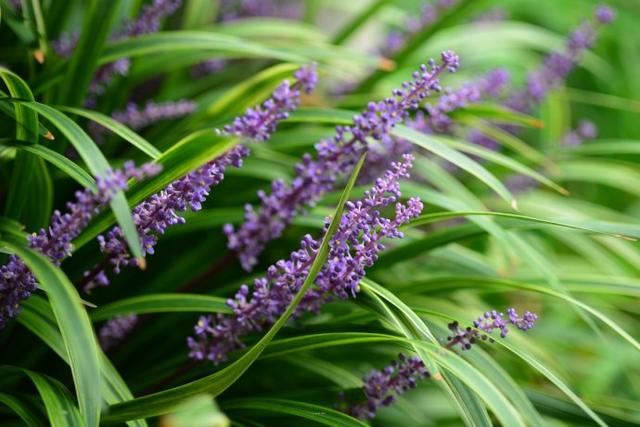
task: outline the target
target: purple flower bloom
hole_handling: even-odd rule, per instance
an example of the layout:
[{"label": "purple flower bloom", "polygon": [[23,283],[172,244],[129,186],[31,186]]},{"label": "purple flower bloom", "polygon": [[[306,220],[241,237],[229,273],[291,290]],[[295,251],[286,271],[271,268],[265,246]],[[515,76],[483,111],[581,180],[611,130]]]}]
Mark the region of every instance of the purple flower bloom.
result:
[{"label": "purple flower bloom", "polygon": [[429,377],[430,373],[426,369],[424,363],[417,357],[408,358],[400,353],[398,359],[391,362],[391,364],[381,370],[373,369],[369,374],[364,376],[363,381],[363,391],[366,397],[366,401],[349,406],[345,412],[354,417],[365,420],[375,418],[377,412],[380,408],[388,406],[394,403],[396,399],[396,395],[401,395],[417,386],[418,381]]},{"label": "purple flower bloom", "polygon": [[123,316],[117,316],[107,321],[102,327],[99,332],[99,340],[101,348],[105,351],[113,347],[117,344],[134,328],[137,323],[138,317],[134,314]]},{"label": "purple flower bloom", "polygon": [[[71,255],[73,239],[77,237],[90,221],[111,199],[118,190],[127,189],[127,181],[132,178],[139,179],[158,173],[158,165],[150,164],[144,165],[140,168],[135,168],[132,162],[127,162],[122,170],[110,171],[105,176],[96,178],[98,191],[94,192],[89,189],[76,192],[76,201],[67,203],[67,212],[63,214],[57,210],[53,213],[48,229],[42,229],[37,233],[28,236],[29,246],[47,257],[58,266],[63,259]],[[20,308],[20,302],[29,297],[37,288],[37,280],[22,261],[14,256],[10,256],[8,263],[0,267],[0,329],[4,326],[7,320],[16,316]]]},{"label": "purple flower bloom", "polygon": [[325,192],[331,189],[338,178],[349,173],[359,157],[368,148],[368,138],[387,142],[389,130],[408,116],[407,110],[416,109],[421,101],[431,92],[441,90],[438,77],[444,70],[455,71],[458,65],[458,56],[451,52],[442,52],[442,65],[436,65],[433,60],[413,74],[413,80],[403,84],[402,88],[393,92],[394,97],[378,102],[371,102],[366,110],[353,118],[354,126],[336,126],[336,134],[333,138],[322,141],[315,146],[319,156],[315,160],[308,154],[304,155],[301,163],[296,166],[295,177],[289,186],[279,179],[272,182],[270,195],[261,190],[258,195],[261,200],[261,206],[256,212],[251,205],[246,205],[245,221],[237,231],[230,223],[223,228],[229,239],[228,247],[238,253],[242,266],[249,271],[257,262],[257,257],[269,241],[280,236],[285,227],[290,223],[295,214],[318,201]]},{"label": "purple flower bloom", "polygon": [[[413,157],[407,154],[404,163],[394,163],[391,170],[377,180],[375,186],[365,193],[363,200],[354,203],[348,202],[336,234],[330,239],[328,260],[316,278],[314,287],[307,292],[297,310],[296,315],[306,311],[317,312],[326,303],[335,298],[344,299],[355,296],[359,290],[359,282],[364,277],[366,268],[372,266],[385,246],[380,242],[385,238],[400,238],[403,234],[397,228],[420,214],[423,206],[419,199],[411,198],[404,204],[396,202],[400,199],[399,180],[407,176]],[[209,360],[216,364],[225,361],[230,351],[243,347],[241,337],[253,331],[261,331],[272,324],[285,310],[303,284],[319,248],[319,242],[308,235],[303,239],[299,250],[293,252],[287,260],[281,260],[268,268],[266,277],[255,279],[253,291],[244,284],[234,298],[227,302],[233,310],[233,315],[202,316],[195,327],[195,337],[189,337],[187,342],[190,349],[190,357],[196,360]],[[381,216],[381,209],[395,203],[395,216],[392,220]],[[330,222],[327,218],[325,233]]]},{"label": "purple flower bloom", "polygon": [[447,326],[453,334],[447,338],[448,344],[445,346],[450,349],[459,346],[460,350],[468,350],[479,340],[486,340],[493,342],[492,338],[485,334],[480,333],[479,330],[489,333],[496,329],[499,329],[501,338],[506,338],[508,331],[508,325],[513,325],[522,331],[526,331],[534,327],[535,323],[538,318],[536,314],[526,311],[522,317],[519,317],[514,307],[507,310],[507,318],[502,314],[494,310],[486,312],[473,323],[474,328],[468,327],[465,329],[460,328],[459,324],[456,320]]},{"label": "purple flower bloom", "polygon": [[[182,100],[175,102],[155,103],[152,101],[146,103],[145,107],[141,110],[135,103],[129,103],[124,111],[118,111],[111,114],[112,118],[134,130],[141,129],[159,121],[169,119],[185,116],[196,110],[196,103],[188,100]],[[89,125],[89,130],[94,139],[100,139],[107,129],[92,121]]]},{"label": "purple flower bloom", "polygon": [[[136,206],[133,211],[133,217],[145,254],[153,254],[159,237],[172,225],[184,223],[185,219],[177,214],[180,212],[200,210],[210,191],[222,181],[227,166],[241,167],[243,160],[250,152],[246,146],[238,145],[220,157],[209,162],[183,177],[171,183],[163,190]],[[307,67],[303,67],[294,74],[296,81],[292,86],[286,79],[275,91],[272,96],[259,107],[249,108],[244,116],[235,119],[233,125],[225,127],[226,132],[260,140],[267,140],[275,130],[277,123],[288,116],[288,112],[299,106],[301,91],[310,92],[317,81],[314,65]],[[136,261],[129,254],[123,234],[120,228],[116,226],[104,235],[98,236],[98,241],[102,252],[106,254],[116,273],[120,272],[122,266],[135,265]],[[108,285],[108,279],[103,269],[97,267],[93,271],[85,273],[86,291],[98,286]]]}]

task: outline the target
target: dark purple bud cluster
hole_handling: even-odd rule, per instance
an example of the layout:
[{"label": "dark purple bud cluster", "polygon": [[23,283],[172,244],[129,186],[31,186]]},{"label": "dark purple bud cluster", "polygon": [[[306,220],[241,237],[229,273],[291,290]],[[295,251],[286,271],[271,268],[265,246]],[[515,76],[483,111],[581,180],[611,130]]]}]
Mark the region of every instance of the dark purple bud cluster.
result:
[{"label": "dark purple bud cluster", "polygon": [[[526,331],[534,327],[538,316],[532,312],[526,311],[521,318],[513,307],[507,310],[507,316],[494,310],[486,312],[473,323],[473,327],[470,326],[462,330],[457,321],[451,323],[447,326],[453,334],[447,338],[448,342],[446,347],[451,349],[457,346],[461,350],[469,350],[473,344],[481,340],[487,340],[492,343],[494,339],[487,335],[496,329],[499,329],[501,338],[506,338],[509,330],[507,325],[513,325],[522,331]],[[486,332],[486,334],[481,333],[480,330]]]},{"label": "dark purple bud cluster", "polygon": [[[47,257],[58,266],[64,258],[70,256],[73,248],[72,242],[111,199],[117,191],[127,189],[127,180],[134,179],[138,180],[157,174],[160,168],[154,164],[146,164],[139,168],[135,168],[132,162],[127,162],[123,169],[109,172],[103,177],[96,178],[98,188],[97,192],[87,189],[76,192],[76,201],[67,203],[67,212],[54,211],[48,229],[42,229],[38,232],[28,236],[29,246]],[[29,297],[37,288],[37,281],[24,263],[15,256],[11,256],[7,264],[0,267],[0,329],[4,326],[7,320],[16,316],[20,308],[20,302]]]},{"label": "dark purple bud cluster", "polygon": [[[344,299],[355,296],[359,290],[359,282],[364,277],[366,268],[372,266],[385,246],[381,239],[402,237],[399,227],[419,215],[423,206],[419,199],[411,198],[404,204],[398,202],[400,197],[399,180],[407,176],[413,157],[407,154],[404,163],[394,163],[384,176],[378,179],[374,187],[366,193],[361,201],[348,203],[337,230],[330,240],[327,261],[316,278],[314,287],[307,292],[297,310],[296,315],[306,312],[317,312],[325,304],[335,298]],[[284,311],[304,283],[319,248],[319,242],[308,235],[303,239],[299,250],[293,252],[288,260],[281,260],[268,268],[266,277],[255,279],[252,291],[244,284],[234,298],[227,302],[233,310],[233,315],[202,316],[195,327],[195,336],[187,338],[191,358],[197,360],[208,360],[216,364],[226,360],[230,351],[244,347],[240,338],[251,332],[263,330],[273,324]],[[395,217],[391,219],[381,216],[381,210],[395,203]],[[327,218],[325,233],[330,222]]]},{"label": "dark purple bud cluster", "polygon": [[269,241],[279,237],[295,215],[307,207],[317,202],[327,191],[331,189],[338,178],[348,175],[362,153],[368,149],[370,139],[381,141],[388,141],[390,129],[407,118],[408,110],[415,109],[432,91],[440,91],[439,75],[446,70],[455,71],[459,65],[458,58],[455,53],[448,51],[442,53],[442,64],[437,64],[432,60],[413,74],[413,81],[403,83],[402,89],[394,90],[393,97],[377,102],[371,102],[366,110],[353,118],[353,126],[336,126],[336,135],[331,139],[324,140],[316,145],[317,158],[313,159],[308,153],[304,155],[301,163],[296,166],[294,178],[290,185],[281,180],[272,181],[271,194],[261,191],[257,194],[261,200],[261,206],[256,210],[250,205],[246,205],[245,221],[237,231],[230,223],[224,227],[229,240],[229,248],[237,252],[242,266],[249,271],[257,262],[257,258]]},{"label": "dark purple bud cluster", "polygon": [[363,381],[363,391],[366,397],[366,401],[352,405],[346,408],[345,412],[354,417],[365,420],[375,418],[377,412],[380,408],[389,406],[396,401],[396,396],[404,394],[407,391],[416,387],[419,381],[430,377],[430,374],[425,367],[424,363],[417,357],[408,358],[400,353],[398,359],[391,362],[391,364],[381,370],[373,369],[369,374],[364,376]]},{"label": "dark purple bud cluster", "polygon": [[129,315],[121,316],[117,316],[107,321],[102,327],[99,332],[99,341],[101,348],[105,351],[112,348],[120,342],[135,326],[137,324],[138,318],[134,313]]},{"label": "dark purple bud cluster", "polygon": [[[133,211],[133,219],[142,243],[144,254],[152,255],[159,237],[172,225],[184,223],[184,218],[177,213],[189,210],[199,211],[211,190],[223,180],[225,171],[228,166],[241,167],[243,160],[251,152],[245,145],[238,145],[222,156],[211,161],[185,176],[173,182],[160,192],[153,195],[135,207]],[[278,122],[287,116],[290,111],[298,106],[302,90],[308,93],[312,90],[317,81],[315,66],[303,67],[295,73],[296,81],[292,86],[287,80],[277,88],[271,98],[264,102],[262,106],[248,109],[245,115],[236,119],[233,126],[226,129],[242,136],[266,141],[274,131]],[[130,255],[121,229],[116,226],[105,235],[97,236],[101,251],[106,254],[116,274],[124,266],[137,265],[137,261]],[[104,269],[98,266],[91,271],[85,273],[86,291],[98,286],[106,286],[109,282]]]}]

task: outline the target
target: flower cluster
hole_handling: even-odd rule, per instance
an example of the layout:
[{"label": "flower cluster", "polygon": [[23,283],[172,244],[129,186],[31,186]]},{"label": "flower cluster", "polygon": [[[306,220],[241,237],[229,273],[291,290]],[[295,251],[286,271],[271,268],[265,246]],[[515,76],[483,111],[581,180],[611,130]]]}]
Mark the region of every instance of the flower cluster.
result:
[{"label": "flower cluster", "polygon": [[[156,174],[159,170],[156,164],[146,164],[139,168],[134,167],[133,162],[127,162],[123,169],[110,172],[96,179],[98,191],[87,189],[76,192],[76,201],[67,203],[67,212],[54,211],[48,229],[42,229],[38,232],[28,236],[29,246],[47,257],[58,266],[65,257],[71,256],[72,242],[79,235],[89,222],[111,199],[117,191],[126,189],[128,179],[139,179]],[[11,256],[7,264],[0,267],[0,329],[4,326],[7,320],[16,316],[20,309],[20,302],[28,298],[37,288],[37,280],[22,261],[15,256]]]},{"label": "flower cluster", "polygon": [[[133,211],[133,219],[142,242],[144,254],[153,254],[159,237],[172,225],[184,223],[185,219],[176,213],[189,210],[199,211],[212,188],[216,186],[223,180],[225,171],[228,166],[241,167],[243,160],[250,152],[246,146],[238,145],[220,157],[209,162],[183,177],[171,183],[164,189],[136,206]],[[277,88],[272,96],[259,107],[249,108],[243,116],[236,119],[233,125],[226,127],[225,131],[249,138],[265,140],[274,132],[278,122],[287,116],[289,111],[298,107],[301,91],[311,92],[317,80],[314,66],[303,67],[295,73],[296,82],[292,85],[286,80]],[[98,236],[98,241],[102,252],[106,254],[116,273],[124,266],[135,265],[136,261],[129,253],[121,229],[116,226],[104,235]],[[85,273],[86,290],[90,290],[97,285],[106,286],[109,282],[103,267],[98,266],[91,271]]]},{"label": "flower cluster", "polygon": [[101,348],[105,351],[112,348],[120,342],[135,326],[137,324],[138,318],[135,314],[130,314],[132,315],[117,316],[107,321],[102,327],[99,332],[99,341]]},{"label": "flower cluster", "polygon": [[314,159],[306,153],[295,169],[295,176],[290,185],[280,180],[272,181],[271,194],[260,191],[258,195],[261,200],[261,206],[257,211],[250,205],[246,205],[245,220],[237,231],[230,223],[223,228],[228,237],[228,247],[237,252],[242,266],[249,271],[257,262],[257,257],[269,241],[278,237],[296,214],[317,202],[325,192],[331,189],[338,178],[350,172],[360,156],[368,147],[368,140],[387,141],[390,129],[407,117],[407,111],[418,107],[421,101],[432,92],[441,90],[439,79],[440,74],[446,70],[453,72],[459,67],[458,56],[449,50],[441,54],[442,63],[438,65],[432,60],[413,74],[413,81],[403,83],[402,89],[395,90],[392,97],[379,102],[371,102],[366,110],[354,117],[352,126],[337,126],[334,138],[321,141],[316,147],[318,157]]},{"label": "flower cluster", "polygon": [[[175,101],[161,103],[149,102],[141,109],[134,103],[129,103],[125,110],[115,112],[111,114],[112,118],[134,130],[141,129],[159,121],[169,119],[185,116],[196,110],[196,103],[188,100]],[[107,129],[92,121],[89,125],[89,131],[94,138],[100,139]]]},{"label": "flower cluster", "polygon": [[[352,416],[363,420],[375,418],[377,411],[381,408],[389,406],[396,401],[396,397],[415,387],[420,380],[430,377],[430,375],[421,359],[417,357],[408,358],[400,354],[398,360],[394,360],[390,365],[381,370],[374,369],[367,375],[363,376],[363,392],[367,400],[345,406],[343,402],[341,404],[343,411]],[[480,330],[490,334],[493,330],[500,330],[500,337],[506,338],[508,331],[508,325],[513,325],[519,329],[525,331],[533,328],[539,316],[526,310],[521,318],[514,308],[509,308],[506,316],[493,310],[485,313],[473,322],[473,327],[469,326],[465,329],[461,329],[458,322],[451,322],[448,327],[454,335],[447,338],[448,342],[444,347],[450,349],[459,346],[461,350],[468,350],[479,340],[487,340],[493,343],[493,339],[480,332]],[[344,401],[344,395],[340,395],[340,400]]]},{"label": "flower cluster", "polygon": [[[542,66],[528,74],[526,88],[519,90],[514,90],[505,101],[506,106],[520,112],[528,112],[537,105],[545,98],[549,91],[560,86],[584,54],[586,50],[593,46],[596,39],[598,26],[607,24],[613,20],[615,16],[614,10],[606,6],[599,6],[595,12],[595,22],[589,21],[584,22],[574,30],[569,35],[563,51],[550,53],[544,60]],[[468,136],[468,140],[473,143],[496,151],[500,145],[496,140],[478,131],[472,131]],[[514,188],[522,192],[534,183],[530,178],[523,176],[515,176],[510,179]],[[499,127],[511,133],[517,132],[512,126],[503,125]]]},{"label": "flower cluster", "polygon": [[391,364],[381,370],[373,369],[369,374],[364,376],[363,381],[363,390],[366,397],[366,401],[352,405],[346,408],[345,412],[354,417],[365,420],[375,418],[378,409],[389,406],[396,401],[396,395],[401,395],[410,389],[415,388],[420,380],[430,377],[430,374],[425,367],[424,363],[417,357],[412,357],[408,358],[400,353],[398,359],[391,362]]},{"label": "flower cluster", "polygon": [[[366,268],[372,266],[385,246],[381,239],[403,237],[398,228],[420,214],[423,206],[419,199],[411,198],[404,204],[397,202],[400,198],[399,179],[407,177],[413,158],[408,154],[402,163],[394,163],[384,176],[378,179],[374,187],[365,193],[363,200],[354,203],[349,202],[336,232],[330,240],[328,259],[316,278],[314,287],[306,293],[297,310],[296,315],[306,311],[316,312],[326,303],[335,298],[344,299],[355,296],[359,290],[359,282],[364,277]],[[285,310],[301,287],[308,274],[319,247],[319,242],[308,235],[303,239],[299,250],[293,252],[288,260],[281,260],[268,268],[266,277],[255,279],[252,292],[245,284],[228,304],[233,310],[233,315],[202,316],[195,327],[195,337],[188,337],[190,357],[196,360],[209,360],[216,364],[225,361],[229,352],[242,347],[241,337],[253,331],[261,331],[272,324]],[[380,210],[395,203],[395,217],[390,219],[383,217]],[[327,218],[325,233],[330,222]]]},{"label": "flower cluster", "polygon": [[460,350],[468,350],[479,340],[487,340],[492,343],[494,339],[480,332],[480,330],[490,334],[495,329],[500,329],[500,336],[505,339],[509,331],[508,326],[512,325],[521,330],[526,331],[533,328],[538,317],[537,315],[526,310],[521,318],[513,307],[507,310],[507,316],[494,310],[486,312],[473,322],[473,327],[470,326],[462,330],[457,320],[447,325],[452,334],[447,339],[446,347],[451,349],[458,345]]},{"label": "flower cluster", "polygon": [[260,106],[248,109],[243,116],[235,118],[232,124],[224,127],[224,132],[261,141],[268,139],[275,129],[278,122],[289,117],[289,112],[295,110],[300,104],[301,90],[307,94],[311,93],[317,84],[317,73],[314,65],[300,68],[294,75],[296,82],[293,86],[286,80],[276,88],[271,97]]}]

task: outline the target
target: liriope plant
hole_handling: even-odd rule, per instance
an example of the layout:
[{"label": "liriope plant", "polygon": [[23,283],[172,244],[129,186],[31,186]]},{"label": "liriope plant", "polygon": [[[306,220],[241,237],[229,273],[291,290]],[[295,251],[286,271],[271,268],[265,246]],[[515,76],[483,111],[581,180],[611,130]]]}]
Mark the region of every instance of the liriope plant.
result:
[{"label": "liriope plant", "polygon": [[638,424],[638,313],[633,304],[640,293],[638,200],[640,184],[637,119],[639,90],[634,84],[637,8],[622,0],[602,4],[581,0],[541,4],[533,0],[460,0],[347,2],[279,0],[0,0],[0,209],[0,425],[261,426],[304,425],[359,426],[467,425],[471,426],[630,425]]}]

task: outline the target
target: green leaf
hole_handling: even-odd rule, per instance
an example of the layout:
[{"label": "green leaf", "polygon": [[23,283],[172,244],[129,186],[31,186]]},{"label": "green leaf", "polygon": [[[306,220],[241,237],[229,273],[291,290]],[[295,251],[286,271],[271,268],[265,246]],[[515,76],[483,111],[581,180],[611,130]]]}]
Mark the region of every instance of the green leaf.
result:
[{"label": "green leaf", "polygon": [[[32,295],[28,300],[24,302],[18,321],[26,328],[39,338],[59,356],[63,360],[69,364],[68,354],[64,346],[62,337],[57,327],[54,315],[47,301],[37,295]],[[100,350],[100,366],[102,378],[101,384],[103,397],[107,403],[113,404],[133,399],[133,396],[126,384],[119,374],[105,355]],[[147,427],[147,423],[143,420],[127,422],[130,427]]]},{"label": "green leaf", "polygon": [[155,313],[180,312],[221,313],[229,313],[232,311],[226,303],[226,299],[212,296],[185,294],[174,294],[165,293],[161,294],[148,294],[141,296],[124,299],[99,307],[91,312],[90,318],[94,321],[106,320],[119,315]]},{"label": "green leaf", "polygon": [[58,381],[50,377],[28,370],[10,366],[0,367],[0,371],[11,372],[19,372],[27,376],[33,383],[36,387],[41,397],[48,415],[48,419],[52,427],[83,427],[85,424],[68,390]]},{"label": "green leaf", "polygon": [[260,412],[272,412],[278,414],[282,414],[291,415],[307,419],[319,424],[328,426],[363,427],[368,425],[342,412],[318,405],[285,399],[267,398],[254,398],[248,399],[237,399],[226,401],[222,405],[225,410],[230,411],[242,411],[242,413],[257,411]]},{"label": "green leaf", "polygon": [[33,154],[40,157],[55,166],[84,187],[97,191],[96,184],[94,178],[90,175],[82,168],[71,160],[55,151],[50,149],[45,146],[26,143],[19,141],[14,141],[9,146],[15,147]]},{"label": "green leaf", "polygon": [[4,404],[21,418],[28,427],[45,427],[46,424],[36,415],[43,412],[43,408],[36,405],[36,403],[24,398],[19,397],[16,394],[0,393],[0,404]]},{"label": "green leaf", "polygon": [[505,155],[478,145],[463,142],[447,137],[440,137],[438,141],[452,148],[484,159],[510,169],[515,172],[525,175],[564,195],[570,194],[566,189],[555,183],[545,176],[515,160]]},{"label": "green leaf", "polygon": [[160,425],[174,427],[230,427],[230,422],[224,413],[220,411],[214,400],[209,395],[198,395],[186,400],[171,413],[161,418]]},{"label": "green leaf", "polygon": [[[52,208],[52,198],[53,190],[51,184],[51,179],[45,165],[33,154],[25,152],[18,152],[13,167],[5,208],[5,215],[19,220],[34,229],[45,226],[48,222],[48,215]],[[16,123],[16,139],[38,143],[39,125],[37,113],[15,102],[14,107]],[[20,77],[4,67],[0,67],[0,77],[6,85],[12,97],[32,101],[34,97],[28,86]],[[29,193],[33,197],[25,197]]]},{"label": "green leaf", "polygon": [[455,211],[451,212],[441,212],[422,215],[403,227],[416,227],[427,224],[459,217],[474,216],[489,216],[499,218],[506,218],[519,221],[532,222],[543,225],[547,225],[560,227],[592,233],[597,233],[630,240],[640,239],[640,225],[632,224],[614,223],[592,220],[576,220],[564,219],[560,221],[551,220],[504,212],[474,211]]},{"label": "green leaf", "polygon": [[85,17],[80,37],[71,57],[68,66],[62,76],[62,81],[58,88],[57,103],[73,107],[81,105],[84,99],[95,71],[99,65],[98,61],[104,44],[109,34],[121,1],[117,0],[95,0],[90,3],[88,12]]},{"label": "green leaf", "polygon": [[66,112],[84,117],[110,130],[153,159],[157,159],[161,154],[161,152],[142,137],[121,123],[106,115],[95,111],[78,108],[59,106],[58,109]]},{"label": "green leaf", "polygon": [[26,264],[48,296],[65,344],[65,348],[68,353],[81,413],[88,427],[98,426],[100,417],[101,399],[98,347],[89,319],[78,293],[63,272],[42,255],[24,246],[24,242],[9,236],[4,236],[0,244],[14,253]]},{"label": "green leaf", "polygon": [[573,392],[562,380],[547,367],[523,350],[512,344],[506,340],[496,340],[496,343],[508,349],[546,377],[548,379],[566,395],[577,405],[594,421],[599,425],[606,427],[607,425],[588,405],[584,403],[580,397]]},{"label": "green leaf", "polygon": [[222,393],[243,375],[246,370],[255,362],[280,329],[285,325],[306,293],[310,288],[325,262],[329,249],[329,241],[339,226],[343,210],[365,158],[363,155],[355,168],[344,190],[331,222],[323,238],[315,259],[310,267],[308,275],[300,289],[284,312],[264,336],[240,358],[222,370],[193,382],[116,405],[110,407],[110,414],[106,419],[113,421],[122,421],[166,413],[184,399],[197,394],[208,393],[215,397]]},{"label": "green leaf", "polygon": [[362,7],[362,11],[348,21],[337,33],[333,38],[332,43],[338,45],[343,44],[361,28],[373,17],[384,8],[384,6],[390,3],[390,0],[375,0],[372,4],[368,4]]},{"label": "green leaf", "polygon": [[468,157],[448,147],[444,144],[440,143],[440,137],[433,135],[427,135],[402,125],[397,125],[391,132],[392,135],[409,141],[420,147],[425,149],[465,170],[473,175],[492,189],[502,198],[515,209],[517,209],[517,203],[507,188],[494,176],[481,165]]},{"label": "green leaf", "polygon": [[173,53],[183,51],[209,51],[209,57],[216,57],[216,53],[229,57],[259,57],[278,59],[293,62],[306,62],[308,58],[296,54],[292,54],[279,49],[270,48],[263,45],[240,38],[227,35],[201,31],[173,31],[169,32],[159,32],[121,40],[105,47],[100,58],[100,64],[108,63],[121,58],[134,58],[140,56],[148,56],[161,53]]}]

